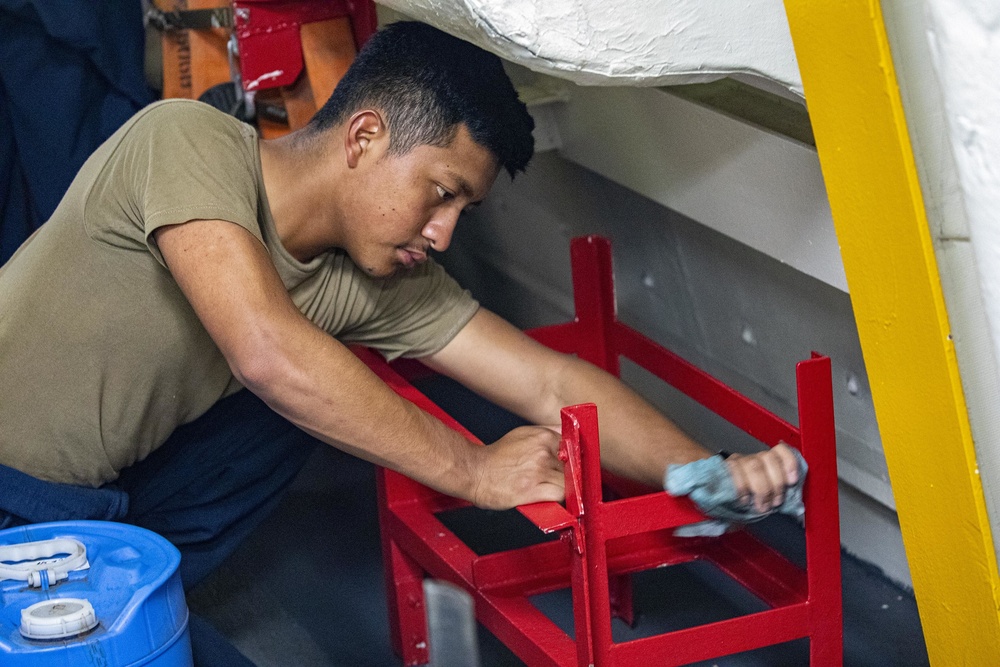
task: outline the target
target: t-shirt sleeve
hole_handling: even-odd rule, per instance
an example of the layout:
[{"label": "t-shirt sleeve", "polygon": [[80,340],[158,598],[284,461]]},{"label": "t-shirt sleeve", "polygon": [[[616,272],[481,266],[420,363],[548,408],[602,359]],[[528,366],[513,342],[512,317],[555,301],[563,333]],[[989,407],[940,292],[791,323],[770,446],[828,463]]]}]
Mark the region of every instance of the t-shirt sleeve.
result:
[{"label": "t-shirt sleeve", "polygon": [[431,259],[415,269],[383,282],[373,311],[364,321],[337,335],[338,339],[347,344],[359,344],[375,348],[389,361],[399,357],[423,357],[434,353],[445,347],[471,319],[479,307],[479,303],[436,263]]},{"label": "t-shirt sleeve", "polygon": [[255,155],[251,151],[240,122],[206,105],[192,102],[163,103],[149,109],[126,137],[134,203],[140,209],[146,246],[160,264],[165,264],[152,233],[162,227],[198,219],[215,219],[228,221],[243,227],[263,242],[257,218],[258,198],[256,186]]}]

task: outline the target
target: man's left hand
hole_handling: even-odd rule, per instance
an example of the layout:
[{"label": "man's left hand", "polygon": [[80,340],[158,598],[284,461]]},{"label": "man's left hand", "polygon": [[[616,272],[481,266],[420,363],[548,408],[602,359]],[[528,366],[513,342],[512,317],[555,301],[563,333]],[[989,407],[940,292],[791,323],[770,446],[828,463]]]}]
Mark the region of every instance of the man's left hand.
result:
[{"label": "man's left hand", "polygon": [[748,505],[752,503],[759,512],[765,512],[778,507],[783,502],[786,489],[798,482],[800,472],[797,460],[789,446],[780,443],[774,447],[759,453],[745,455],[733,454],[726,460],[735,487],[742,502]]}]

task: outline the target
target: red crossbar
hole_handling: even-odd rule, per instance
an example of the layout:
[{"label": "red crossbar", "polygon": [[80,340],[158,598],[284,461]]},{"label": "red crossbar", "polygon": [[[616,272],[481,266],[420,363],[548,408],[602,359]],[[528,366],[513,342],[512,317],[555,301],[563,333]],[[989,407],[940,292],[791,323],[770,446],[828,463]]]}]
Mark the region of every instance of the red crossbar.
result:
[{"label": "red crossbar", "polygon": [[[476,554],[434,515],[466,504],[433,491],[389,470],[378,471],[380,514],[394,647],[408,666],[428,661],[421,580],[425,573],[463,586],[474,598],[478,619],[530,667],[679,665],[808,636],[812,666],[839,666],[842,658],[842,622],[835,436],[829,359],[816,355],[796,366],[800,426],[793,426],[616,319],[610,245],[600,237],[574,239],[572,249],[576,317],[573,322],[528,332],[556,350],[575,354],[617,375],[620,358],[625,356],[769,446],[782,441],[800,449],[811,468],[805,487],[806,571],[743,530],[713,538],[676,538],[671,529],[705,519],[689,500],[626,485],[601,472],[596,408],[591,404],[564,408],[561,454],[565,461],[566,504],[542,503],[519,508],[542,532],[559,532],[560,540],[481,556]],[[630,573],[695,560],[709,561],[771,607],[755,614],[617,644],[612,641],[610,619],[613,614],[632,622]],[[374,353],[357,349],[357,353],[393,389],[472,440],[472,436]],[[575,642],[530,603],[528,596],[563,588],[572,589]],[[602,487],[611,484],[619,498],[605,500]]]}]

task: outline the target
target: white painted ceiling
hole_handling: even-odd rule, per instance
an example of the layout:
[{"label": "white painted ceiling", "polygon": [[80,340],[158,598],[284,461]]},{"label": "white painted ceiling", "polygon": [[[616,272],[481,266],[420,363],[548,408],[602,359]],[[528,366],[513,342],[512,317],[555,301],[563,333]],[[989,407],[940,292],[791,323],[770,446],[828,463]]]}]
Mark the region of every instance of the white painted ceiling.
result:
[{"label": "white painted ceiling", "polygon": [[530,69],[564,78],[579,84],[613,86],[628,85],[651,86],[704,82],[733,75],[742,80],[801,98],[802,86],[782,0],[705,1],[691,0],[377,0],[380,4],[435,26]]}]

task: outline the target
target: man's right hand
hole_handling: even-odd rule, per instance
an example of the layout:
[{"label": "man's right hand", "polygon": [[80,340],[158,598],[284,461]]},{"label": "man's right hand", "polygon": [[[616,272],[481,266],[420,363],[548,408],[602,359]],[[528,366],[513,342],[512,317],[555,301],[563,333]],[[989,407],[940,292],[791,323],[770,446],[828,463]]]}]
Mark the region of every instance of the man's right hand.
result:
[{"label": "man's right hand", "polygon": [[514,429],[491,445],[478,449],[474,458],[472,474],[474,483],[470,500],[478,507],[486,509],[507,509],[523,504],[546,501],[562,501],[564,497],[564,480],[563,465],[558,457],[560,434],[554,428],[535,426],[525,426]]}]

